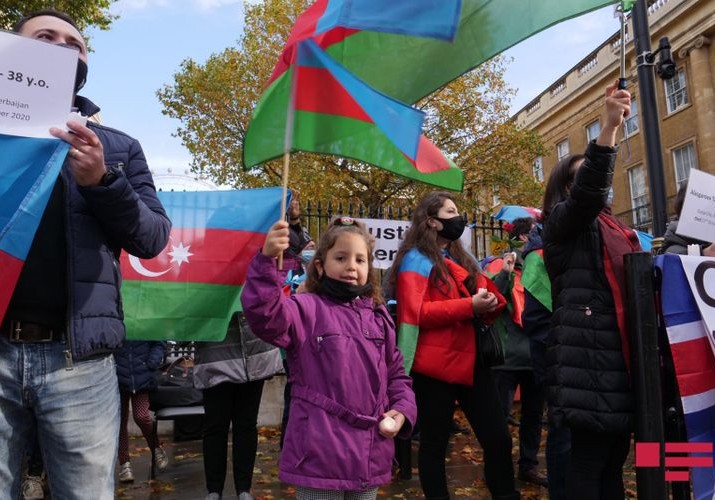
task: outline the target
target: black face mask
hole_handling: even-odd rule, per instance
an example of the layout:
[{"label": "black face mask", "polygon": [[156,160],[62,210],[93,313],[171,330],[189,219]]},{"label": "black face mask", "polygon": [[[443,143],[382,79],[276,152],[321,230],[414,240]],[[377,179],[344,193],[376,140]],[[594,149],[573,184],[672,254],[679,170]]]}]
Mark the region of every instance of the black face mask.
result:
[{"label": "black face mask", "polygon": [[[88,66],[86,62],[78,58],[77,63],[76,75],[75,79],[74,88],[74,93],[77,94],[85,84],[86,82],[88,71]],[[67,44],[57,44],[60,46],[72,49],[77,51],[77,48],[71,45]]]},{"label": "black face mask", "polygon": [[462,235],[466,226],[466,220],[460,215],[447,219],[436,217],[434,218],[443,224],[443,228],[436,233],[443,238],[450,241],[457,241]]},{"label": "black face mask", "polygon": [[328,277],[324,272],[319,280],[318,293],[322,294],[339,301],[343,302],[347,302],[361,296],[368,296],[372,291],[372,285],[368,283],[365,285],[352,285],[348,283]]}]

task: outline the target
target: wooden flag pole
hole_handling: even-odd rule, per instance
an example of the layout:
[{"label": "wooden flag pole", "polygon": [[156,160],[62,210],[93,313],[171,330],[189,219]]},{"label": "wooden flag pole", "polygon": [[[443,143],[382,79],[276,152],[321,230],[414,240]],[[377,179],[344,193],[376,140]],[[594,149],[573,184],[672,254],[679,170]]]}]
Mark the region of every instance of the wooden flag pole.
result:
[{"label": "wooden flag pole", "polygon": [[[284,140],[284,149],[283,162],[282,181],[281,214],[281,220],[286,217],[287,203],[287,195],[289,171],[290,155],[292,144],[294,128],[295,106],[295,101],[297,82],[297,65],[295,60],[291,70],[291,77],[290,90],[286,120],[286,124]],[[283,252],[278,257],[278,269],[283,270]]]}]

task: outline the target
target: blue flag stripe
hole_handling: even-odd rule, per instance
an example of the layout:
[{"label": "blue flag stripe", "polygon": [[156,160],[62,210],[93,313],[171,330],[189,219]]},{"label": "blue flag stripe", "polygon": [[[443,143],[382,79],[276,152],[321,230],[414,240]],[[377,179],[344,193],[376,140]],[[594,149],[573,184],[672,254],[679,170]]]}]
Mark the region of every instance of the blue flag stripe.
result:
[{"label": "blue flag stripe", "polygon": [[53,188],[56,182],[69,147],[67,143],[59,140],[4,136],[0,134],[0,250],[22,260],[26,258]]},{"label": "blue flag stripe", "polygon": [[462,1],[458,0],[371,0],[329,0],[327,8],[317,25],[316,34],[320,34],[338,26],[355,29],[433,38],[452,41],[456,34],[461,13]]},{"label": "blue flag stripe", "polygon": [[[273,203],[266,205],[267,201],[273,202],[277,196],[280,200],[281,187],[259,189],[218,191],[176,192],[168,192],[162,191],[157,194],[175,228],[196,228],[219,229],[258,232],[267,232],[264,223],[265,218],[257,215],[268,210],[274,211],[274,221],[278,220],[280,216]],[[286,204],[290,204],[290,193]]]}]

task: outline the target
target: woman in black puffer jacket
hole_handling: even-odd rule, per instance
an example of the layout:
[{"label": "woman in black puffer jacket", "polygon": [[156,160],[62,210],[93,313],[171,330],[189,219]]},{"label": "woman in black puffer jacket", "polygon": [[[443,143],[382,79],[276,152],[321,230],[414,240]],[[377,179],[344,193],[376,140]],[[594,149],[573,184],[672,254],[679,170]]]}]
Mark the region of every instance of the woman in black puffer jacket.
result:
[{"label": "woman in black puffer jacket", "polygon": [[128,449],[128,417],[130,400],[134,420],[140,429],[150,448],[156,448],[155,460],[157,467],[161,470],[165,469],[168,464],[168,457],[158,441],[158,436],[153,435],[153,420],[149,410],[149,392],[156,388],[156,372],[163,362],[165,351],[165,343],[153,341],[125,341],[120,350],[115,353],[121,404],[121,414],[118,455],[120,467],[119,482],[133,482],[133,474],[130,463]]},{"label": "woman in black puffer jacket", "polygon": [[640,250],[636,233],[611,216],[606,201],[612,181],[616,157],[616,134],[630,108],[630,94],[613,84],[606,91],[603,126],[599,137],[588,145],[584,158],[564,158],[551,173],[544,198],[544,259],[552,285],[553,309],[552,326],[547,343],[547,377],[548,395],[556,425],[568,425],[572,436],[571,461],[567,483],[567,498],[580,500],[599,499],[619,500],[624,498],[622,468],[629,451],[633,412],[633,401],[628,370],[629,351],[626,333],[623,255]]}]

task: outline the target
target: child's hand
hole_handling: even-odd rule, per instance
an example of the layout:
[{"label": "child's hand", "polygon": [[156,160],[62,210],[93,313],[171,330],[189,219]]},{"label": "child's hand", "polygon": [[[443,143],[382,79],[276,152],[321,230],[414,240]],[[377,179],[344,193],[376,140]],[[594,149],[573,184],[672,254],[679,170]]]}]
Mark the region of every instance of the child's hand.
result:
[{"label": "child's hand", "polygon": [[472,297],[472,303],[474,314],[477,315],[494,311],[498,304],[498,299],[494,293],[488,292],[486,288],[479,288],[477,292]]},{"label": "child's hand", "polygon": [[393,438],[397,435],[404,424],[405,418],[403,414],[396,410],[390,410],[383,414],[383,418],[391,418],[395,423],[394,427],[390,430],[380,428],[379,433],[384,437],[389,438]]},{"label": "child's hand", "polygon": [[277,257],[285,250],[289,247],[289,224],[285,221],[277,221],[271,228],[267,234],[262,250],[263,255],[271,257]]}]

